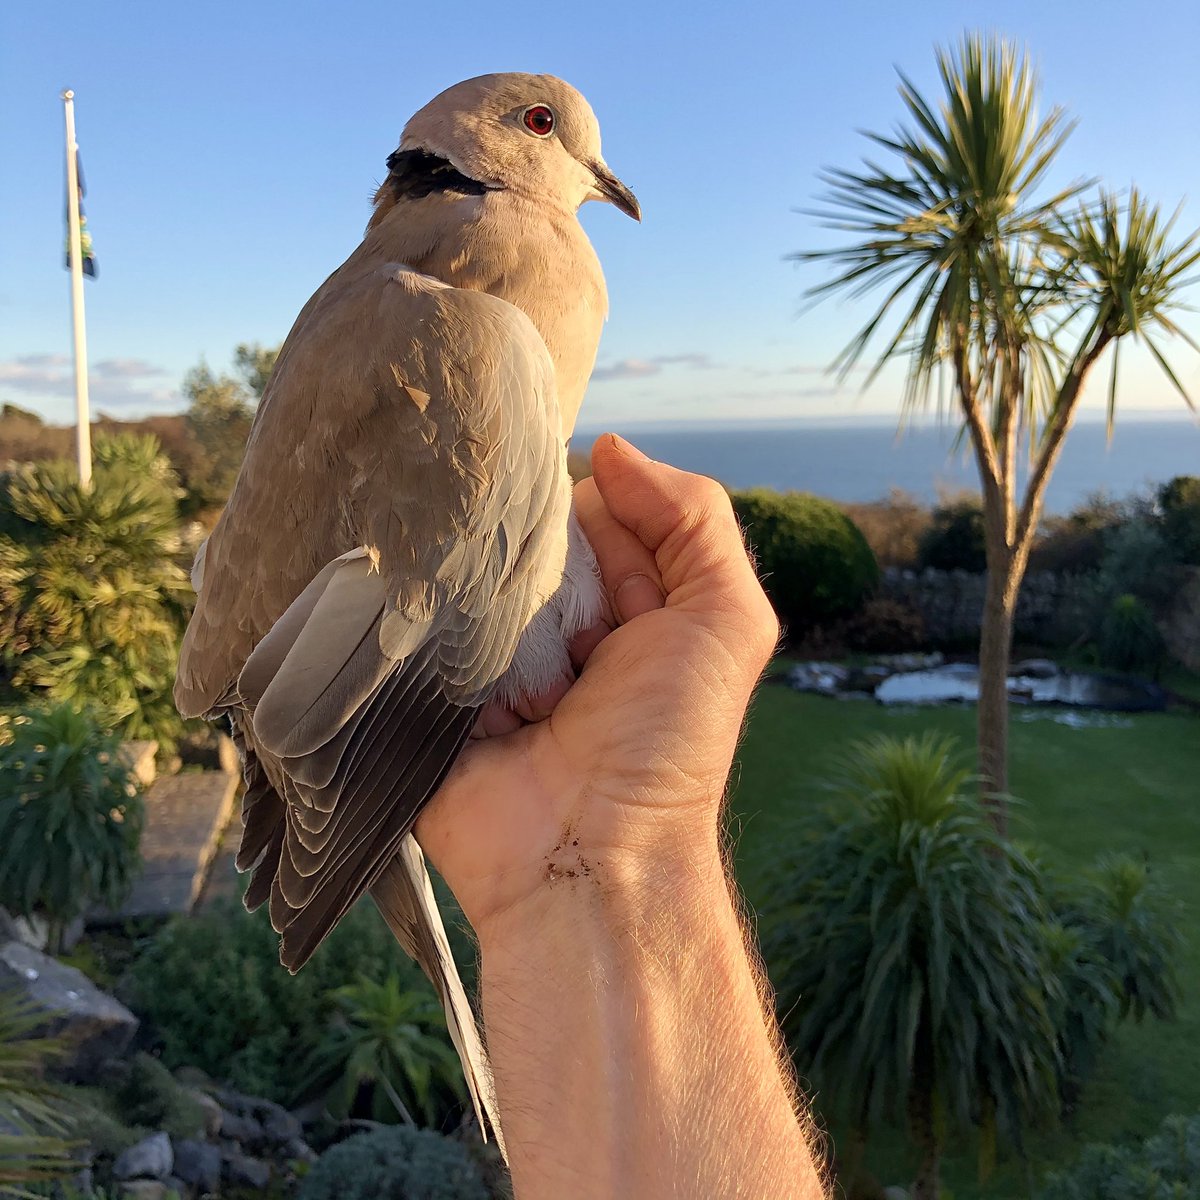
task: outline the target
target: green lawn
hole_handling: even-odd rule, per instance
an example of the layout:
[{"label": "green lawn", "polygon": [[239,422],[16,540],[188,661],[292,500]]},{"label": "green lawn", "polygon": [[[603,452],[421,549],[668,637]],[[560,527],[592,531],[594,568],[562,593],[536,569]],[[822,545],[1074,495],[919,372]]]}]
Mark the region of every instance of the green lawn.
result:
[{"label": "green lawn", "polygon": [[[1113,727],[1074,729],[1020,708],[1013,710],[1011,788],[1024,802],[1012,819],[1012,836],[1045,848],[1046,861],[1084,865],[1109,848],[1145,853],[1183,907],[1182,923],[1189,940],[1179,968],[1186,995],[1177,1022],[1124,1026],[1110,1043],[1070,1125],[1038,1132],[1030,1140],[1035,1168],[1072,1162],[1083,1142],[1117,1140],[1148,1133],[1169,1113],[1200,1113],[1200,717],[1182,714],[1155,714],[1124,718]],[[740,754],[731,809],[740,881],[752,904],[764,901],[762,868],[795,816],[820,800],[822,786],[839,754],[854,740],[879,731],[903,735],[933,728],[957,735],[970,750],[974,732],[974,710],[961,708],[889,710],[868,701],[841,701],[797,694],[780,685],[768,685],[758,694]],[[947,1160],[945,1180],[955,1197],[1028,1197],[1028,1176],[1021,1164],[1005,1161],[984,1185],[977,1180],[975,1147],[962,1143]],[[885,1132],[873,1138],[868,1163],[884,1184],[907,1181],[911,1169],[902,1139]]]}]

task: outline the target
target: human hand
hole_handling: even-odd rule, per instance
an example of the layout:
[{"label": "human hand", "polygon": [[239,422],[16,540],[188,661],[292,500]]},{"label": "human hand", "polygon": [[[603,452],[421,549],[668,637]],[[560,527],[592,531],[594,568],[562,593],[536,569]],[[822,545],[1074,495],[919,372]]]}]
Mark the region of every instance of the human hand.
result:
[{"label": "human hand", "polygon": [[617,628],[591,630],[576,642],[580,676],[544,720],[471,743],[417,824],[418,840],[453,890],[481,941],[490,922],[550,887],[638,883],[680,864],[710,860],[719,870],[718,815],[746,705],[778,639],[778,623],[750,565],[728,497],[716,482],[651,461],[627,443],[609,434],[593,447],[593,477],[575,488],[575,510],[597,556]]}]

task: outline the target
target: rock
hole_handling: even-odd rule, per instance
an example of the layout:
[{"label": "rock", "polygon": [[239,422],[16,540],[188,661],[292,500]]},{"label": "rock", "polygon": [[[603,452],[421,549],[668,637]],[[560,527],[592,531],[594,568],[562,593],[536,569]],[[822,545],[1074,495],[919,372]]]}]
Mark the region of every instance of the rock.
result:
[{"label": "rock", "polygon": [[223,1153],[224,1177],[231,1186],[264,1189],[270,1181],[271,1171],[269,1164],[259,1159],[250,1157],[233,1148]]},{"label": "rock", "polygon": [[212,1096],[197,1088],[187,1088],[186,1092],[189,1098],[195,1101],[202,1109],[204,1113],[204,1131],[207,1137],[214,1137],[222,1132],[224,1116],[222,1108]]},{"label": "rock", "polygon": [[164,1181],[167,1194],[170,1198],[173,1194],[172,1200],[176,1197],[186,1199],[194,1194],[194,1190],[186,1182],[174,1174]]},{"label": "rock", "polygon": [[1050,659],[1028,659],[1013,664],[1009,670],[1009,676],[1024,677],[1043,680],[1056,678],[1060,673],[1058,665]]},{"label": "rock", "polygon": [[263,1132],[270,1139],[282,1145],[302,1137],[303,1129],[301,1122],[288,1111],[277,1105],[271,1105],[269,1109],[261,1114]]},{"label": "rock", "polygon": [[159,1180],[136,1180],[119,1184],[117,1194],[125,1200],[165,1200],[169,1193],[167,1184]]},{"label": "rock", "polygon": [[884,1189],[883,1194],[883,1200],[909,1200],[909,1193],[906,1188],[896,1185],[892,1185]]},{"label": "rock", "polygon": [[221,1150],[215,1145],[193,1139],[183,1139],[175,1146],[174,1172],[184,1183],[192,1186],[201,1192],[216,1192],[220,1185],[222,1166]]},{"label": "rock", "polygon": [[264,1133],[262,1125],[251,1116],[242,1116],[224,1109],[221,1113],[221,1133],[223,1137],[243,1145],[256,1145],[263,1140]]},{"label": "rock", "polygon": [[285,1148],[286,1157],[290,1160],[296,1160],[310,1164],[315,1163],[319,1157],[315,1150],[305,1141],[298,1137],[288,1142]]},{"label": "rock", "polygon": [[125,1053],[138,1028],[139,1021],[125,1006],[98,988],[79,971],[15,940],[0,946],[0,991],[13,991],[33,1008],[45,1013],[45,1019],[33,1032],[38,1036],[52,1035],[61,1038],[67,1049],[66,1057],[56,1065],[56,1072],[74,1082],[86,1083],[92,1080],[103,1063]]},{"label": "rock", "polygon": [[113,1167],[113,1177],[117,1180],[153,1179],[161,1180],[173,1173],[174,1155],[169,1135],[164,1132],[158,1132],[134,1144],[118,1156]]}]

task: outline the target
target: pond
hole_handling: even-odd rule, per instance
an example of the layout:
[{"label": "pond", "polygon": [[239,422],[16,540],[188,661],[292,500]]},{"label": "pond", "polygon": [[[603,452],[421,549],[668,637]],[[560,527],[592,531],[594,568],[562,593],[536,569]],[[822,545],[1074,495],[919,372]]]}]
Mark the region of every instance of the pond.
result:
[{"label": "pond", "polygon": [[[834,696],[872,697],[884,705],[924,705],[977,702],[978,695],[978,667],[971,663],[945,663],[939,655],[906,655],[880,659],[862,666],[812,662],[798,664],[788,672],[788,684],[799,690]],[[1014,664],[1007,683],[1013,703],[1040,706],[1053,706],[1121,712],[1160,711],[1166,707],[1167,695],[1158,685],[1145,681],[1098,673],[1064,670],[1050,660],[1030,660]]]}]

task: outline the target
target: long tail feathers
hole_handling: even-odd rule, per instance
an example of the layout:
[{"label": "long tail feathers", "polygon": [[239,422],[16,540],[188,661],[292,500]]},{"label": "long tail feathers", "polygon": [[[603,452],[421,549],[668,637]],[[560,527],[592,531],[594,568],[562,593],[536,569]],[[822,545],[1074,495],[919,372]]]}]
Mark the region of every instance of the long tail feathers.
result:
[{"label": "long tail feathers", "polygon": [[371,887],[372,897],[402,948],[419,963],[438,991],[444,1004],[449,1033],[460,1058],[479,1124],[485,1136],[489,1124],[502,1155],[508,1160],[497,1108],[492,1070],[478,1031],[475,1015],[459,977],[420,847],[411,835],[405,837],[400,852]]}]

